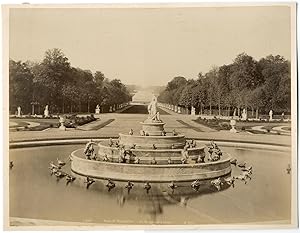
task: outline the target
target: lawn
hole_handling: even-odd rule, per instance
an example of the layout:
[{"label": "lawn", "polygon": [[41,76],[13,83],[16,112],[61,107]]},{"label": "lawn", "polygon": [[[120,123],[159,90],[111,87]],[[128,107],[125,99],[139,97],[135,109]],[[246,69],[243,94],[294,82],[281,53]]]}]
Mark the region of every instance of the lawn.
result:
[{"label": "lawn", "polygon": [[[11,126],[10,129],[16,129],[17,131],[21,130],[24,131],[41,131],[48,128],[57,128],[60,126],[59,119],[55,119],[35,118],[11,118],[10,121],[11,122],[17,123],[19,125]],[[87,117],[78,117],[66,120],[65,125],[68,129],[68,127],[74,128],[77,125],[83,125],[91,122],[95,120],[95,118],[90,116],[85,116]],[[28,122],[38,123],[39,125],[33,127],[29,127],[29,126]],[[25,128],[20,128],[20,127],[24,127]]]},{"label": "lawn", "polygon": [[[11,127],[9,127],[10,129],[15,128],[17,128],[17,130],[34,131],[40,131],[49,128],[58,128],[59,126],[59,124],[58,119],[43,119],[39,118],[33,119],[32,118],[28,119],[24,118],[25,119],[18,119],[14,118],[9,120],[12,122],[14,122],[18,124],[18,125]],[[30,122],[39,123],[40,125],[33,127],[28,127],[29,124],[25,122]],[[18,127],[26,127],[23,129],[18,129]]]},{"label": "lawn", "polygon": [[[236,129],[239,131],[244,131],[244,130],[257,134],[273,134],[275,133],[271,132],[273,127],[280,126],[285,126],[286,130],[290,129],[291,124],[287,122],[276,122],[256,121],[237,121],[236,124]],[[193,121],[195,121],[195,122],[217,130],[229,130],[231,129],[230,122],[229,120],[216,119],[203,119],[199,118]],[[262,128],[268,131],[269,132],[263,132],[258,130],[254,130],[251,128],[255,126],[263,126]],[[280,134],[278,133],[276,132],[276,134]]]},{"label": "lawn", "polygon": [[18,124],[16,125],[10,125],[9,128],[13,128],[12,129],[20,127],[25,127],[29,125],[28,123],[21,121],[17,122],[15,121],[13,122]]}]

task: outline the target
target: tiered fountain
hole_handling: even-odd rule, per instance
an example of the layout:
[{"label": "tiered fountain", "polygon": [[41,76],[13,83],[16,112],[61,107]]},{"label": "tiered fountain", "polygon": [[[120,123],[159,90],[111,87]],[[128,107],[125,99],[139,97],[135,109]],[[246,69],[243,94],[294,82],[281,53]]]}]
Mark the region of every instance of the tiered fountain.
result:
[{"label": "tiered fountain", "polygon": [[120,133],[118,139],[110,139],[102,140],[97,144],[98,154],[94,152],[93,142],[88,143],[85,149],[80,149],[71,153],[71,168],[74,175],[80,179],[92,179],[103,186],[107,182],[112,183],[117,187],[125,187],[128,182],[134,183],[135,187],[141,185],[146,185],[163,187],[167,187],[171,185],[187,189],[192,192],[191,187],[196,181],[198,186],[207,185],[211,185],[211,181],[220,178],[225,178],[230,176],[231,170],[230,156],[224,154],[214,155],[211,150],[208,157],[205,152],[206,145],[198,146],[199,142],[192,140],[186,140],[184,135],[178,134],[173,130],[173,132],[165,132],[163,123],[157,110],[157,101],[155,96],[152,101],[148,106],[149,116],[142,124],[142,129],[138,134],[131,131],[127,134]]}]

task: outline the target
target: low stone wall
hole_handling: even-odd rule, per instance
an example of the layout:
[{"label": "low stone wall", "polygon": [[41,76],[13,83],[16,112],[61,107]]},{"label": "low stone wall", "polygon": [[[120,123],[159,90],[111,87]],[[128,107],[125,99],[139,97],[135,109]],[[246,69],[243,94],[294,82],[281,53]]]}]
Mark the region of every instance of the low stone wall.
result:
[{"label": "low stone wall", "polygon": [[126,146],[131,146],[135,144],[137,149],[138,148],[153,148],[153,143],[158,148],[164,149],[171,148],[173,144],[175,149],[176,148],[183,148],[185,144],[185,137],[184,135],[170,136],[142,136],[130,135],[119,133],[120,139],[120,144],[122,144]]},{"label": "low stone wall", "polygon": [[107,179],[142,182],[148,181],[155,182],[167,182],[174,181],[178,182],[185,181],[212,179],[229,174],[231,171],[230,156],[225,159],[215,162],[191,164],[182,164],[160,165],[150,165],[134,164],[116,163],[106,162],[84,159],[76,156],[74,152],[70,155],[72,160],[71,165],[72,171],[80,175],[88,176],[101,179]]}]

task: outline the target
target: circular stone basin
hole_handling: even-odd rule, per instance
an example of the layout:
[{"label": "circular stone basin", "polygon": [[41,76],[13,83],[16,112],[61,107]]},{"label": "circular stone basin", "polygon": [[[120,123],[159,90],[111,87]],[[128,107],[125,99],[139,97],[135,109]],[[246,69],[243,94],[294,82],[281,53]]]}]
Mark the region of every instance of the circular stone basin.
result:
[{"label": "circular stone basin", "polygon": [[[154,165],[125,163],[109,162],[90,160],[84,158],[83,149],[79,149],[71,153],[71,168],[74,173],[79,175],[88,176],[99,179],[111,179],[121,181],[128,181],[143,182],[147,181],[152,182],[172,182],[170,181],[182,182],[200,180],[213,179],[230,174],[231,170],[230,157],[227,155],[222,156],[221,160],[214,162],[199,163],[181,164]],[[173,152],[169,151],[169,155]]]},{"label": "circular stone basin", "polygon": [[[249,165],[253,166],[253,177],[247,183],[237,180],[234,188],[229,187],[222,188],[219,192],[207,182],[207,188],[196,192],[190,188],[190,182],[175,189],[173,194],[167,184],[153,183],[148,194],[137,182],[128,195],[126,188],[116,181],[116,188],[108,192],[106,185],[107,181],[97,181],[86,190],[84,179],[77,178],[74,182],[67,185],[65,178],[57,180],[55,176],[51,176],[48,168],[51,161],[56,162],[56,157],[68,163],[61,169],[68,173],[72,173],[68,158],[72,151],[82,148],[87,140],[82,140],[82,144],[72,145],[53,145],[32,147],[39,142],[24,143],[27,147],[21,149],[21,143],[18,144],[20,148],[10,149],[9,160],[14,162],[14,167],[9,172],[9,215],[11,223],[15,225],[25,224],[29,225],[39,220],[30,221],[25,219],[42,219],[71,222],[82,222],[86,224],[166,224],[179,225],[194,224],[231,224],[235,223],[250,224],[259,222],[265,224],[289,224],[291,219],[291,176],[286,173],[287,164],[291,164],[291,151],[286,147],[274,147],[263,145],[261,150],[258,144],[252,144],[251,148],[243,143],[227,142],[223,146],[221,142],[216,142],[222,150],[226,151],[239,161],[244,161]],[[239,167],[232,166],[231,176],[238,176],[241,172]]]}]

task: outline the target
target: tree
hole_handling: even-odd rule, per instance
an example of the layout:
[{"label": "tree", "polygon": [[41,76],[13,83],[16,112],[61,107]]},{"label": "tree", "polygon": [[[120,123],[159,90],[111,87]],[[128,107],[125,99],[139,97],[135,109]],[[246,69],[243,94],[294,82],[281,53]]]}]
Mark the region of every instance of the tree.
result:
[{"label": "tree", "polygon": [[179,88],[180,87],[181,87],[187,84],[187,80],[183,77],[182,76],[178,76],[174,78],[173,77],[172,81],[168,82],[166,89],[167,91],[171,91]]},{"label": "tree", "polygon": [[100,71],[96,71],[94,76],[95,82],[97,85],[102,85],[103,82],[105,78],[105,75]]},{"label": "tree", "polygon": [[192,89],[190,85],[188,85],[184,87],[182,92],[181,93],[180,97],[178,103],[179,101],[179,105],[185,106],[186,108],[191,107],[192,101]]},{"label": "tree", "polygon": [[35,81],[38,87],[41,87],[43,91],[37,98],[43,100],[45,105],[48,104],[53,107],[58,111],[60,106],[62,109],[62,88],[66,82],[69,82],[71,78],[71,69],[70,64],[67,57],[63,53],[60,49],[54,48],[45,52],[45,56],[37,71],[35,75]]},{"label": "tree", "polygon": [[82,112],[82,106],[84,111],[90,112],[91,106],[95,106],[104,102],[109,105],[114,104],[119,104],[127,102],[131,100],[131,96],[126,87],[120,80],[115,80],[109,81],[101,71],[96,71],[94,75],[91,71],[78,68],[71,67],[69,60],[60,49],[52,49],[46,51],[42,62],[33,62],[27,61],[26,63],[10,61],[10,88],[9,92],[10,98],[10,105],[11,111],[21,104],[22,110],[29,110],[32,102],[50,106],[52,112],[70,112],[77,111]]},{"label": "tree", "polygon": [[161,92],[158,98],[159,101],[175,105],[178,105],[180,101],[180,98],[181,94],[187,83],[187,81],[184,77],[180,76],[178,76],[174,78],[169,82],[168,83],[164,91]]},{"label": "tree", "polygon": [[[259,66],[262,75],[265,81],[264,83],[266,95],[266,108],[276,110],[286,109],[291,107],[286,107],[290,102],[290,66],[289,62],[279,55],[275,56],[270,55],[265,58],[262,58],[259,62]],[[278,91],[280,91],[280,96]],[[273,90],[277,90],[276,92]]]},{"label": "tree", "polygon": [[263,83],[263,78],[259,71],[257,63],[253,58],[245,53],[242,53],[237,56],[232,65],[231,80],[230,80],[232,84],[234,89],[241,91],[244,89],[255,89],[255,88]]},{"label": "tree", "polygon": [[70,110],[71,114],[73,111],[73,105],[76,101],[78,98],[78,92],[75,90],[77,89],[75,85],[71,85],[65,84],[67,85],[63,85],[62,90],[63,102],[62,107],[62,111],[64,114],[65,110],[65,103],[66,101],[69,102]]},{"label": "tree", "polygon": [[209,110],[210,116],[212,113],[212,107],[213,103],[217,100],[216,95],[217,90],[218,92],[218,83],[217,85],[218,79],[218,71],[217,67],[213,67],[209,72],[204,75],[206,76],[204,84],[206,88],[207,92],[207,99],[209,103]]},{"label": "tree", "polygon": [[277,107],[278,105],[277,109],[283,111],[290,111],[291,107],[291,77],[290,73],[285,73],[281,78],[279,83],[279,87],[277,92],[277,96],[275,98],[275,103]]},{"label": "tree", "polygon": [[219,68],[218,73],[217,88],[218,92],[217,96],[219,109],[219,115],[220,113],[221,104],[227,107],[227,114],[229,117],[230,113],[230,109],[234,104],[234,99],[232,93],[230,82],[230,78],[232,73],[232,65],[224,65]]},{"label": "tree", "polygon": [[266,104],[265,99],[266,101],[266,98],[265,87],[262,85],[251,91],[249,98],[249,102],[251,103],[251,107],[256,109],[256,119],[260,118],[259,117],[259,109],[263,109]]},{"label": "tree", "polygon": [[235,58],[232,64],[223,65],[219,67],[214,67],[205,74],[198,72],[198,80],[186,80],[184,77],[178,76],[172,79],[167,85],[164,91],[160,93],[158,100],[165,103],[178,104],[188,107],[193,106],[200,107],[200,112],[202,112],[202,105],[209,106],[210,114],[212,113],[212,108],[218,107],[218,114],[221,115],[221,109],[227,106],[227,115],[230,115],[231,107],[238,107],[238,115],[240,115],[240,108],[252,108],[252,116],[255,108],[258,116],[258,111],[267,112],[271,109],[277,111],[290,111],[291,105],[291,73],[290,62],[278,55],[276,56],[271,55],[261,59],[257,62],[254,58],[245,53],[241,53]]},{"label": "tree", "polygon": [[18,106],[21,106],[22,110],[25,111],[30,112],[30,105],[32,101],[32,91],[33,75],[30,70],[26,64],[21,62],[21,61],[16,62],[10,59],[9,64],[9,91],[10,111],[14,112]]}]

